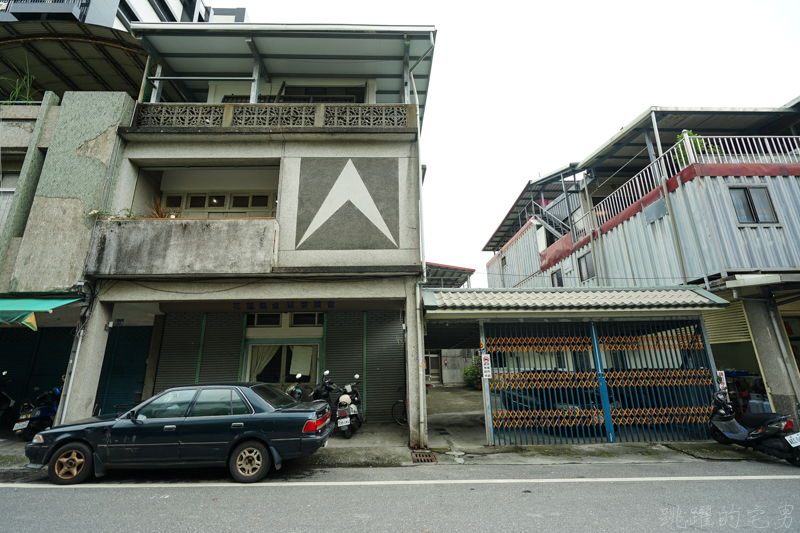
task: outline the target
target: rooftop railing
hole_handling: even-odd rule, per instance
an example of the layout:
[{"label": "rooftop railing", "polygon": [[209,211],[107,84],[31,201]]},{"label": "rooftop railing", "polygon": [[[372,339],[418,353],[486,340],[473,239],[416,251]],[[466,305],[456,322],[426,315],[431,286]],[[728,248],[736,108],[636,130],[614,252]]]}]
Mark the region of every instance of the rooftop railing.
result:
[{"label": "rooftop railing", "polygon": [[800,136],[685,136],[683,140],[674,145],[661,156],[633,177],[578,220],[573,222],[573,242],[583,238],[593,229],[609,221],[649,193],[660,186],[662,177],[669,178],[675,175],[692,164],[800,163]]},{"label": "rooftop railing", "polygon": [[400,104],[193,104],[139,104],[135,127],[180,127],[194,128],[217,127],[234,127],[353,128],[416,128],[416,106]]}]

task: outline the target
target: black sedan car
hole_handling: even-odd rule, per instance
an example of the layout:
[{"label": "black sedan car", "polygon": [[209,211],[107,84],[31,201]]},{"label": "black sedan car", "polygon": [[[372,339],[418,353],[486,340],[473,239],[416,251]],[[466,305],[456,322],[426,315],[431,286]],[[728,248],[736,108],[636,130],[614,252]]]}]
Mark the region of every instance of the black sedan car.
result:
[{"label": "black sedan car", "polygon": [[109,415],[78,421],[41,432],[26,447],[26,454],[31,462],[28,466],[37,469],[47,465],[50,479],[60,485],[79,483],[94,475],[100,477],[113,468],[146,468],[227,466],[235,480],[243,483],[259,481],[266,475],[273,463],[278,470],[282,460],[308,456],[326,444],[333,427],[327,402],[300,402],[274,387],[261,383],[221,383],[196,385],[168,389],[120,416]]}]

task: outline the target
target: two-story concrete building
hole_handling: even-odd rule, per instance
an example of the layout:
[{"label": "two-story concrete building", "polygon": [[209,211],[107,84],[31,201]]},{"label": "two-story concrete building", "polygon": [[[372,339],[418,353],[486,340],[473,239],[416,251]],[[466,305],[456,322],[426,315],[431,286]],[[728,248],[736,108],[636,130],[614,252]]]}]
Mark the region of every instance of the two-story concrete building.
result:
[{"label": "two-story concrete building", "polygon": [[698,285],[731,302],[727,310],[705,313],[705,322],[717,367],[725,372],[742,410],[797,413],[800,384],[797,362],[800,357],[800,312],[798,301],[800,223],[796,215],[800,192],[800,140],[796,129],[800,119],[800,98],[778,108],[724,109],[650,108],[580,162],[572,163],[536,181],[527,184],[483,250],[495,253],[487,265],[490,287],[528,288],[543,287],[646,287],[656,285]]},{"label": "two-story concrete building", "polygon": [[391,405],[406,392],[410,403],[410,445],[425,445],[425,428],[420,422],[420,390],[424,385],[420,286],[423,282],[420,140],[435,36],[434,27],[132,24],[132,33],[150,57],[136,98],[123,92],[66,92],[62,99],[49,92],[37,106],[3,108],[4,127],[19,133],[12,146],[3,141],[3,179],[14,184],[0,238],[0,282],[5,309],[53,311],[37,315],[39,331],[0,326],[3,357],[28,395],[33,386],[50,387],[54,376],[68,374],[58,420],[69,421],[147,397],[173,385],[194,382],[256,380],[283,386],[298,372],[310,386],[328,369],[335,381],[361,374],[367,421],[391,421]]}]

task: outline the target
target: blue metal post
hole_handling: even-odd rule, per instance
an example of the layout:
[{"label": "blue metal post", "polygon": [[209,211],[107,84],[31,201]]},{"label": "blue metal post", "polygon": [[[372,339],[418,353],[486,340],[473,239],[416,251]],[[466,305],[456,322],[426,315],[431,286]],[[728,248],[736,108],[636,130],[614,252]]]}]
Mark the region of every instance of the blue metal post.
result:
[{"label": "blue metal post", "polygon": [[615,442],[615,437],[613,427],[613,422],[611,416],[610,404],[600,352],[596,323],[592,321],[591,328],[592,344],[596,370],[597,370],[600,393],[603,407],[606,431],[609,443]]}]

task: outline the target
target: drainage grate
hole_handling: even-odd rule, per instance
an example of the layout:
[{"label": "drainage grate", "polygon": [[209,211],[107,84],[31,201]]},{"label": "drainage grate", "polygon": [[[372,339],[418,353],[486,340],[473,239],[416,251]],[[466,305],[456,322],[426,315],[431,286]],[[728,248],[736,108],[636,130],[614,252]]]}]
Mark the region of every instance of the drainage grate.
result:
[{"label": "drainage grate", "polygon": [[412,451],[412,459],[413,463],[437,463],[436,459],[432,452],[426,451]]}]

